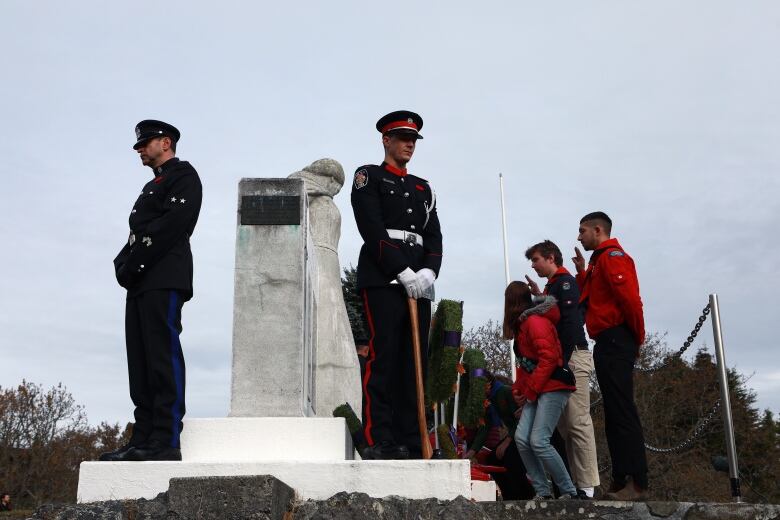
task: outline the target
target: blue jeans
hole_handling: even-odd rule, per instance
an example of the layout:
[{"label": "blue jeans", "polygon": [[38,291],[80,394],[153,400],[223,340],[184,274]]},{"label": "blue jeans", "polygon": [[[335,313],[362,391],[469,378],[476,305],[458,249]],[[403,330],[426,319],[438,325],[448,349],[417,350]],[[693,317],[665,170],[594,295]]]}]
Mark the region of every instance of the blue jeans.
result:
[{"label": "blue jeans", "polygon": [[576,494],[576,489],[559,454],[551,445],[550,440],[554,430],[569,398],[570,391],[563,390],[541,393],[536,402],[527,402],[523,408],[515,433],[515,442],[536,493],[541,496],[552,495],[552,486],[545,473],[548,472],[562,494]]}]

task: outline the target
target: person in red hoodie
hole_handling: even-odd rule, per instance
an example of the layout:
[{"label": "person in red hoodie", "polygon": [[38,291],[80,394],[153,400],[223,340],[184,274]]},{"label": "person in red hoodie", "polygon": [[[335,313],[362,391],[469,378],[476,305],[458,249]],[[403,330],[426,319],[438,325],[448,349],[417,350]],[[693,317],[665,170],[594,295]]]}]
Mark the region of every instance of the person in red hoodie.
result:
[{"label": "person in red hoodie", "polygon": [[575,390],[574,377],[570,370],[564,365],[562,349],[555,326],[561,315],[554,297],[547,295],[539,305],[533,306],[529,285],[513,280],[506,289],[503,330],[505,339],[514,339],[514,349],[520,365],[513,390],[517,404],[522,408],[514,439],[536,494],[535,499],[552,499],[552,486],[547,476],[548,472],[557,486],[562,498],[579,498],[575,487],[560,456],[551,444],[551,438],[571,392]]},{"label": "person in red hoodie", "polygon": [[634,400],[633,371],[635,360],[645,339],[643,308],[634,261],[611,234],[612,221],[604,212],[595,212],[584,216],[580,221],[578,240],[586,250],[593,251],[586,269],[585,260],[578,248],[573,259],[577,270],[576,279],[581,291],[580,304],[585,310],[585,324],[589,336],[596,341],[593,352],[594,366],[602,395],[605,417],[605,430],[612,466],[612,486],[606,498],[616,500],[630,501],[645,500],[648,486],[646,457],[642,425]]}]

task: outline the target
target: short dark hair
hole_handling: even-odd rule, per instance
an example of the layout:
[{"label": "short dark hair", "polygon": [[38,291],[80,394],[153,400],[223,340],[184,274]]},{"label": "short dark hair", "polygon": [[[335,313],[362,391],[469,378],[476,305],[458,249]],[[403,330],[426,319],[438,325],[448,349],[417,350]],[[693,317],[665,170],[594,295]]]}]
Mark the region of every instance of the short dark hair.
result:
[{"label": "short dark hair", "polygon": [[525,252],[525,257],[530,261],[532,257],[536,252],[545,258],[552,256],[556,266],[561,267],[563,264],[562,254],[557,245],[548,239],[529,247]]},{"label": "short dark hair", "polygon": [[586,215],[580,220],[580,224],[588,222],[593,222],[602,227],[608,236],[611,234],[612,222],[610,218],[606,213],[599,211],[593,212]]}]

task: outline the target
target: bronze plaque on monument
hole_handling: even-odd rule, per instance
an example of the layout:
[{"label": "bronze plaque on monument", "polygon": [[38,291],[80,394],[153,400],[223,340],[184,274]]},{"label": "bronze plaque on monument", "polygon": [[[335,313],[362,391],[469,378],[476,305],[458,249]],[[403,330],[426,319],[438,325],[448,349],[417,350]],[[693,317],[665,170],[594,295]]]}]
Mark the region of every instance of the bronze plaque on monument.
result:
[{"label": "bronze plaque on monument", "polygon": [[241,197],[241,207],[240,211],[241,219],[241,225],[301,225],[300,202],[300,197],[294,196],[245,195]]}]

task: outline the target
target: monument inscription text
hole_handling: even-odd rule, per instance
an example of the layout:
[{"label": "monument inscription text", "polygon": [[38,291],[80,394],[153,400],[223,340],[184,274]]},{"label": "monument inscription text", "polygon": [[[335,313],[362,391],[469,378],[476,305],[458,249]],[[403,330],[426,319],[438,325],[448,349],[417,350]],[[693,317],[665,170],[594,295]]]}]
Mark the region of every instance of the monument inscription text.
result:
[{"label": "monument inscription text", "polygon": [[300,206],[300,197],[290,196],[251,195],[241,196],[241,208],[240,213],[241,221],[241,225],[301,225]]}]

